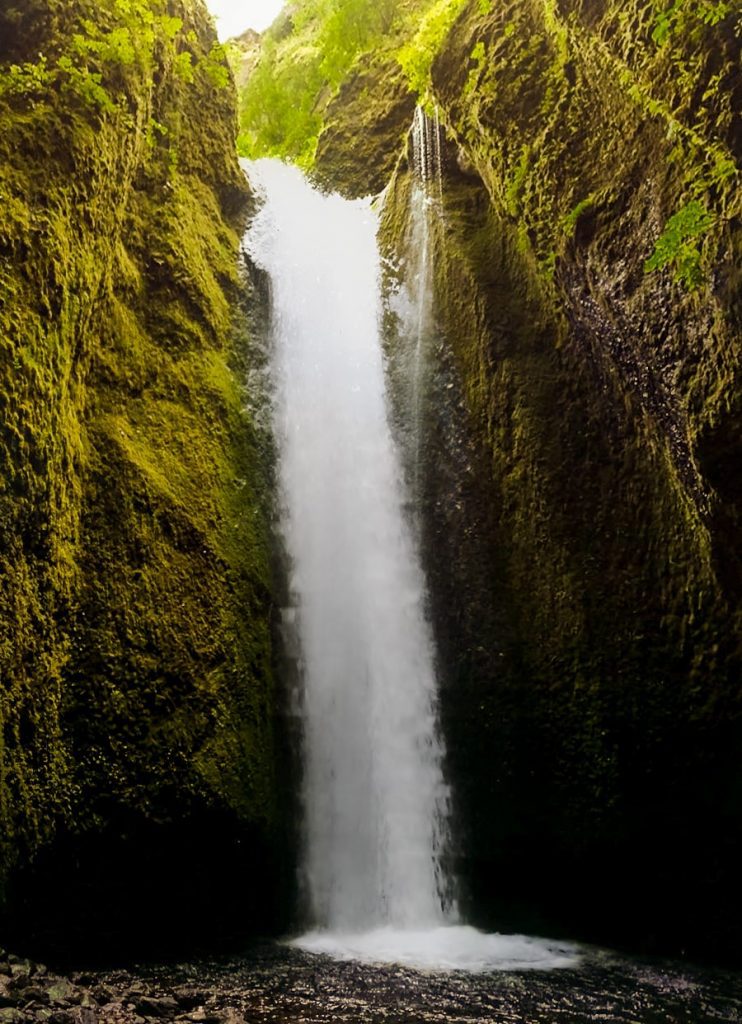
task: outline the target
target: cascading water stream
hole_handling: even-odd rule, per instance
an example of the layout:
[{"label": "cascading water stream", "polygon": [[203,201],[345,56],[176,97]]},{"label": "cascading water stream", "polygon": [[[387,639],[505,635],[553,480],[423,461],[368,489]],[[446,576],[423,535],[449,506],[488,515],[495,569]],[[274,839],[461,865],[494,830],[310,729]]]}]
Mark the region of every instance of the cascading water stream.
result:
[{"label": "cascading water stream", "polygon": [[249,175],[264,200],[245,241],[249,254],[271,277],[273,369],[284,539],[291,564],[290,592],[301,648],[303,686],[305,878],[314,931],[296,941],[304,948],[344,957],[478,969],[498,958],[533,967],[565,957],[525,939],[488,936],[456,924],[457,914],[442,867],[449,806],[437,726],[433,640],[424,612],[425,586],[410,526],[405,520],[402,475],[388,421],[379,328],[380,264],[376,241],[377,220],[369,201],[349,201],[315,192],[296,169],[270,160],[249,166]]},{"label": "cascading water stream", "polygon": [[441,131],[437,113],[432,120],[419,105],[415,112],[411,133],[412,161],[414,172],[410,205],[410,221],[411,227],[410,250],[416,255],[417,263],[410,285],[411,313],[406,319],[411,322],[408,327],[414,334],[414,364],[412,370],[412,488],[415,504],[420,506],[422,462],[421,455],[425,427],[424,423],[423,400],[426,387],[426,370],[428,363],[426,347],[433,325],[433,277],[431,235],[433,206],[442,207],[442,184]]}]

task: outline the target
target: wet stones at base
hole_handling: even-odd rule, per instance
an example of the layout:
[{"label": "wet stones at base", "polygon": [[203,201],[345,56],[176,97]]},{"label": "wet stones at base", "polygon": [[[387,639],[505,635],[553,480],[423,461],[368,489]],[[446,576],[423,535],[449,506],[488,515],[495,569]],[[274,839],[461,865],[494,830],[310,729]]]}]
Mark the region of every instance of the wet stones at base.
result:
[{"label": "wet stones at base", "polygon": [[100,983],[96,978],[81,973],[66,977],[52,973],[45,966],[6,952],[0,948],[0,1024],[120,1024],[154,1024],[158,1022],[174,1022],[178,1024],[252,1024],[236,1008],[213,1005],[214,996],[190,986],[182,986],[171,992],[154,991],[131,978],[131,985],[109,985]]},{"label": "wet stones at base", "polygon": [[[185,963],[132,964],[116,968],[72,973],[66,979],[21,960],[18,965],[29,980],[10,994],[16,1005],[0,1007],[0,1023],[119,1024],[394,1024],[593,1024],[639,1024],[701,1024],[739,1024],[742,1019],[742,976],[739,972],[691,966],[686,963],[638,959],[586,946],[578,966],[552,971],[499,971],[482,973],[417,971],[401,966],[340,962],[272,942],[253,945],[240,955],[193,960]],[[68,1005],[24,1003],[22,996],[32,988],[50,992],[66,981]],[[10,983],[7,958],[0,956],[2,985]]]}]

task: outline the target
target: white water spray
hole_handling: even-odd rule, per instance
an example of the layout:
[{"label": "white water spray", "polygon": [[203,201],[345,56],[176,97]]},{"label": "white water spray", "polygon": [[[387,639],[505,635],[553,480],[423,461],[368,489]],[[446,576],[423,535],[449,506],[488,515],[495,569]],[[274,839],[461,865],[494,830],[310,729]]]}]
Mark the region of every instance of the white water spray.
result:
[{"label": "white water spray", "polygon": [[[376,236],[377,220],[368,201],[349,202],[315,192],[296,169],[271,161],[259,161],[248,171],[264,200],[245,241],[251,256],[271,277],[273,311],[273,354],[284,539],[292,566],[290,586],[302,652],[304,747],[305,873],[314,931],[297,942],[304,948],[342,957],[477,969],[493,958],[492,941],[508,941],[458,926],[442,868],[448,804],[436,718],[433,642],[424,612],[425,586],[409,524],[405,521],[402,477],[388,422],[379,329],[380,273]],[[516,952],[518,963],[545,956],[522,941]]]}]

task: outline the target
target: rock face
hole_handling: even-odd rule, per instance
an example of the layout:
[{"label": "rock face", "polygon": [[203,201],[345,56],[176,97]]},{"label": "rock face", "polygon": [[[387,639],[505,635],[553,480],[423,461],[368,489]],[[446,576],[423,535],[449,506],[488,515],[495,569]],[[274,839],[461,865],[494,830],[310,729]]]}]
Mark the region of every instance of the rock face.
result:
[{"label": "rock face", "polygon": [[269,528],[270,447],[257,423],[256,393],[245,393],[246,367],[256,365],[237,246],[251,198],[234,153],[234,89],[204,5],[199,2],[35,2],[5,6],[0,16],[0,626],[0,877],[6,914],[18,934],[40,929],[68,953],[79,938],[97,946],[133,930],[146,941],[167,930],[193,935],[200,922],[264,926],[272,885],[277,814],[274,762]]},{"label": "rock face", "polygon": [[[737,957],[742,950],[736,865],[742,852],[740,685],[740,349],[739,18],[733,4],[686,3],[663,10],[646,0],[598,4],[573,0],[474,0],[418,5],[421,29],[400,51],[400,62],[442,121],[443,196],[429,218],[436,297],[420,476],[434,616],[441,647],[443,716],[461,835],[458,859],[469,917],[486,926],[552,931],[695,955]],[[314,174],[350,194],[368,193],[369,167],[392,165],[406,103],[392,105],[388,78],[362,57],[325,113]],[[410,160],[397,148],[398,162],[386,194],[382,232],[385,250],[400,279],[415,277]],[[390,311],[390,360],[396,395],[409,394],[409,345]],[[364,124],[379,108],[381,131],[352,138],[358,111],[343,128],[343,96],[364,104]],[[435,38],[435,57],[423,81],[415,46]],[[411,431],[403,401],[396,412],[402,438]],[[434,34],[449,7],[450,29]]]},{"label": "rock face", "polygon": [[[364,55],[354,64],[354,73],[341,86],[337,97],[328,110],[327,119],[319,137],[313,177],[320,186],[349,195],[374,195],[382,191],[392,175],[399,153],[400,136],[413,118],[415,99],[397,62],[387,54],[385,60],[375,53],[372,57]],[[359,176],[359,160],[366,158],[365,173]],[[369,91],[374,101],[369,104]]]},{"label": "rock face", "polygon": [[[451,762],[468,828],[465,873],[470,879],[474,908],[487,907],[485,920],[519,921],[524,892],[538,928],[554,922],[596,936],[737,956],[742,950],[738,905],[729,896],[740,851],[740,564],[737,546],[740,474],[739,243],[738,138],[729,113],[739,86],[739,24],[728,9],[711,25],[692,4],[667,25],[651,5],[497,4],[489,12],[472,3],[457,22],[433,65],[432,84],[451,138],[443,224],[438,227],[437,297],[441,328],[449,344],[471,436],[489,471],[491,581],[472,594],[462,621],[450,616],[458,581],[473,578],[456,537],[467,529],[451,511],[434,462],[430,479],[431,535],[439,553],[448,536],[454,572],[441,575],[437,607],[447,654]],[[401,174],[389,218],[406,203]],[[685,228],[703,210],[708,227]],[[470,516],[482,518],[477,494]],[[482,621],[489,629],[482,658]]]}]

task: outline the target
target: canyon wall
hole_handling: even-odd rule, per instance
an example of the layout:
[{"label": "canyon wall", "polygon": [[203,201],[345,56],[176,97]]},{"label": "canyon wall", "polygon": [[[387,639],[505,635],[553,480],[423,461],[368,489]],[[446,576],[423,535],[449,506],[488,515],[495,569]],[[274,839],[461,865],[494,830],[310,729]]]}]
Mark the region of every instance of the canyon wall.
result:
[{"label": "canyon wall", "polygon": [[142,946],[193,937],[206,922],[211,935],[265,926],[274,913],[277,832],[270,532],[271,448],[259,405],[260,387],[245,388],[260,365],[251,281],[240,264],[239,241],[252,200],[235,154],[235,86],[202,2],[33,2],[5,5],[0,16],[0,440],[0,882],[7,929],[16,939],[70,952],[78,942],[99,952],[134,933]]}]

